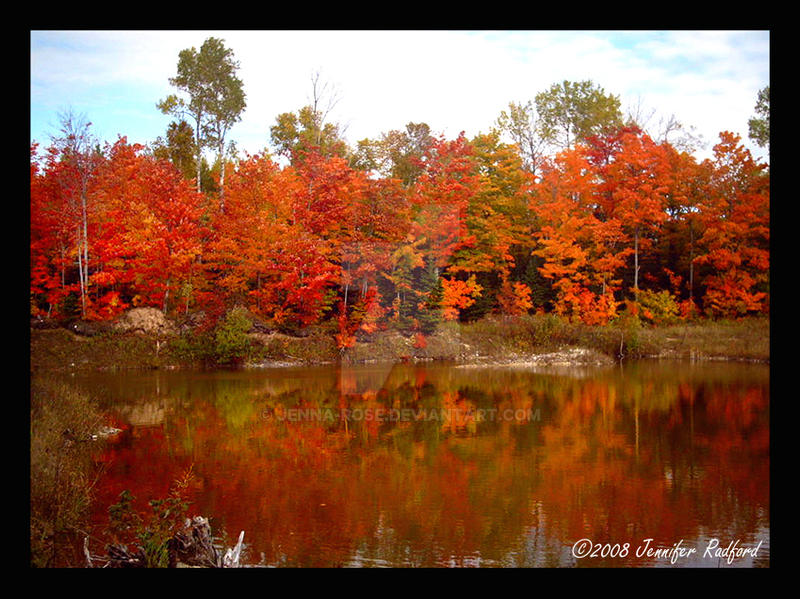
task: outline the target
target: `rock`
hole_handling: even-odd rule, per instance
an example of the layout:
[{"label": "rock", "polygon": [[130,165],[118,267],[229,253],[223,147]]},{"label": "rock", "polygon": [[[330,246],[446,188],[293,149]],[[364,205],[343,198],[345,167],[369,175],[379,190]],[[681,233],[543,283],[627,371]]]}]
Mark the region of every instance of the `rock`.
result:
[{"label": "rock", "polygon": [[607,367],[614,364],[613,358],[591,349],[574,347],[553,352],[520,356],[514,355],[499,359],[478,358],[472,363],[459,365],[460,368],[472,368],[495,367],[520,368],[546,372],[567,372],[579,368]]},{"label": "rock", "polygon": [[176,326],[166,318],[162,311],[156,308],[145,307],[143,308],[134,308],[121,315],[114,323],[113,328],[118,331],[127,332],[141,332],[149,334],[156,334],[167,335],[176,333]]},{"label": "rock", "polygon": [[102,426],[96,433],[94,437],[105,438],[116,435],[123,430],[113,427],[107,426]]},{"label": "rock", "polygon": [[571,348],[555,352],[531,356],[526,360],[530,363],[545,365],[565,366],[576,365],[591,365],[600,366],[613,364],[613,360],[609,357],[594,350],[583,348]]},{"label": "rock", "polygon": [[58,322],[52,319],[46,319],[39,316],[31,318],[30,325],[32,329],[43,330],[52,330],[60,328],[60,326]]},{"label": "rock", "polygon": [[252,327],[250,330],[251,333],[256,333],[268,335],[277,332],[277,328],[270,326],[259,319],[252,318]]},{"label": "rock", "polygon": [[94,337],[109,332],[112,328],[108,323],[92,321],[79,320],[71,322],[67,325],[67,329],[78,335],[88,337]]}]

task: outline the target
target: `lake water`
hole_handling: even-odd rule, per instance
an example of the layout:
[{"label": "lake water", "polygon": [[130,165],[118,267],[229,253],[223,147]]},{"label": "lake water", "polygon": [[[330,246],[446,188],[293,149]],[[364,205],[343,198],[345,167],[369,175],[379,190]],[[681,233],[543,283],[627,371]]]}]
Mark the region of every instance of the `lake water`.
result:
[{"label": "lake water", "polygon": [[93,536],[97,539],[108,522],[107,509],[126,488],[144,505],[147,499],[165,496],[172,482],[192,466],[191,513],[210,517],[213,529],[232,545],[244,529],[247,563],[271,566],[355,567],[384,566],[418,567],[661,566],[726,567],[768,566],[770,529],[769,366],[722,363],[644,362],[600,369],[533,370],[520,368],[468,367],[436,363],[201,372],[162,372],[74,375],[74,381],[90,390],[124,431],[109,443],[100,460],[106,470],[98,484]]}]

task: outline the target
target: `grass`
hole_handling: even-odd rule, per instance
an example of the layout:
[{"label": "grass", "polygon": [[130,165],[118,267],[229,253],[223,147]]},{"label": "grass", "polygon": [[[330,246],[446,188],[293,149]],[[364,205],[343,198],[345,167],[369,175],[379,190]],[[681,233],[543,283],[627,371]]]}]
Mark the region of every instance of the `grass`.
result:
[{"label": "grass", "polygon": [[83,530],[92,498],[92,454],[97,445],[90,439],[101,423],[101,415],[95,404],[87,397],[61,382],[35,378],[31,384],[30,423],[30,531],[31,565],[37,567],[83,566],[80,548]]},{"label": "grass", "polygon": [[82,337],[66,329],[59,328],[44,330],[31,330],[30,346],[32,370],[70,370],[78,368],[106,369],[151,368],[162,367],[174,361],[169,356],[162,353],[165,343],[145,335],[132,333],[110,332],[93,337]]},{"label": "grass", "polygon": [[633,318],[622,318],[606,326],[588,326],[581,323],[573,323],[551,315],[511,318],[491,318],[461,326],[460,332],[462,341],[489,355],[509,353],[543,353],[565,347],[584,347],[617,359],[664,358],[720,359],[756,361],[769,361],[770,351],[769,318],[755,318],[738,321],[700,321],[661,326],[648,326]]}]

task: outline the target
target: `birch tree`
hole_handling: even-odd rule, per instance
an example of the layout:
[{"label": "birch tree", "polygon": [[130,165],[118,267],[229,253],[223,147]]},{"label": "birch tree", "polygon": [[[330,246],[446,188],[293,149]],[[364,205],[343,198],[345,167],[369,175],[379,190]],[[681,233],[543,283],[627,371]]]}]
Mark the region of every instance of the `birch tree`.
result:
[{"label": "birch tree", "polygon": [[194,121],[197,158],[197,191],[201,190],[202,149],[208,147],[215,149],[221,168],[220,189],[221,207],[224,211],[224,165],[226,150],[226,139],[232,127],[240,120],[246,104],[242,81],[236,75],[240,64],[234,59],[232,50],[224,46],[223,40],[211,37],[202,44],[199,53],[194,47],[180,51],[176,76],[168,80],[189,98],[183,98],[173,94],[156,104],[162,112],[183,118],[189,118]]},{"label": "birch tree", "polygon": [[53,145],[56,149],[63,168],[60,172],[59,183],[75,216],[76,244],[76,256],[80,286],[81,316],[86,317],[89,278],[89,212],[90,208],[89,189],[100,159],[97,140],[90,131],[91,124],[84,115],[74,113],[71,108],[59,114],[61,126],[60,135],[53,138]]}]

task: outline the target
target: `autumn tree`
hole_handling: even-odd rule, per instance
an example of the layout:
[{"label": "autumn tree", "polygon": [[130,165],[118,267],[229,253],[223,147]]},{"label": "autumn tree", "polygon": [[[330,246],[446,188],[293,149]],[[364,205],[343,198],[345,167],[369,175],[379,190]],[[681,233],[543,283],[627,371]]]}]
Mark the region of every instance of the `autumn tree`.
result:
[{"label": "autumn tree", "polygon": [[109,318],[131,305],[155,306],[168,313],[182,302],[185,312],[202,282],[202,273],[198,260],[202,253],[205,234],[201,219],[204,209],[202,196],[191,190],[188,183],[171,163],[148,156],[143,146],[128,143],[122,138],[107,150],[108,158],[98,173],[94,191],[103,210],[103,226],[96,243],[98,258],[102,265],[92,276],[92,282],[102,293],[95,311],[98,318]]},{"label": "autumn tree", "polygon": [[650,233],[655,231],[667,219],[666,206],[666,199],[671,181],[670,167],[664,147],[656,144],[647,135],[629,132],[622,135],[620,142],[620,150],[615,155],[605,174],[611,200],[608,210],[609,216],[619,220],[633,244],[633,290],[635,295],[639,289],[640,258],[642,251],[651,245]]},{"label": "autumn tree", "polygon": [[692,155],[678,150],[669,145],[665,147],[671,171],[670,183],[666,198],[666,210],[668,217],[662,226],[658,249],[660,286],[685,299],[681,300],[682,313],[685,317],[693,314],[696,306],[695,288],[696,288],[695,259],[698,254],[698,242],[703,232],[703,220],[700,208],[708,191],[712,170],[712,163],[708,160],[699,163]]},{"label": "autumn tree", "polygon": [[66,273],[70,265],[68,251],[72,245],[73,229],[64,216],[67,207],[52,180],[39,164],[38,144],[32,143],[30,150],[31,155],[30,176],[30,261],[31,271],[30,276],[31,316],[50,316],[62,314],[62,302],[69,292]]},{"label": "autumn tree", "polygon": [[90,214],[93,210],[90,188],[101,159],[97,140],[90,130],[91,124],[84,115],[77,115],[71,109],[60,115],[61,123],[60,135],[53,139],[53,150],[49,155],[48,169],[57,182],[58,192],[62,196],[66,209],[62,216],[70,220],[75,231],[74,241],[79,280],[81,315],[86,318],[88,308],[90,265]]},{"label": "autumn tree", "polygon": [[703,301],[705,312],[713,316],[739,316],[767,310],[769,283],[769,178],[764,164],[755,161],[748,150],[740,142],[740,136],[724,131],[720,136],[720,141],[714,148],[713,170],[709,187],[700,205],[705,233],[699,241],[702,251],[694,262],[703,269],[702,278],[706,289]]},{"label": "autumn tree", "polygon": [[622,223],[615,218],[603,216],[599,208],[605,190],[597,171],[590,148],[580,144],[573,149],[561,153],[544,169],[542,179],[536,186],[536,192],[531,199],[531,208],[537,216],[538,227],[534,234],[538,244],[533,253],[545,260],[539,270],[544,278],[551,281],[555,294],[552,307],[556,313],[591,324],[604,324],[616,315],[618,301],[615,296],[621,283],[620,273],[629,252],[624,243],[626,237],[622,230]]},{"label": "autumn tree", "polygon": [[[465,313],[473,317],[482,315],[493,309],[516,305],[513,296],[530,298],[529,286],[520,280],[532,247],[531,241],[532,223],[527,204],[533,176],[522,168],[522,161],[514,146],[502,143],[498,130],[487,134],[480,134],[471,140],[477,178],[474,190],[467,203],[464,218],[470,241],[454,251],[448,272],[475,276],[483,291]],[[502,289],[504,295],[502,303],[498,294]]]}]

